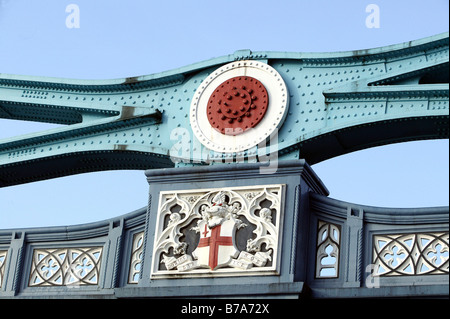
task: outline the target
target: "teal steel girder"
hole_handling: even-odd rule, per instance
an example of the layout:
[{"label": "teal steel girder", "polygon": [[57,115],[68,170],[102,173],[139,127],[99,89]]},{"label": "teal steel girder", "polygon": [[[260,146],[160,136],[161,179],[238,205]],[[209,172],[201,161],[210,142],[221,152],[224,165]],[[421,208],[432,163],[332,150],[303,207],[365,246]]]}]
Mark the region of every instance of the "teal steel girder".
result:
[{"label": "teal steel girder", "polygon": [[[449,138],[449,41],[448,32],[427,38],[375,49],[332,53],[251,52],[247,50],[158,74],[112,80],[75,80],[0,74],[0,118],[62,124],[66,125],[51,130],[0,140],[0,187],[91,171],[118,169],[142,169],[172,167],[176,165],[171,158],[171,152],[178,141],[185,140],[190,146],[187,152],[180,151],[180,160],[187,162],[195,160],[195,165],[225,160],[237,155],[215,153],[208,150],[202,152],[203,157],[196,157],[199,145],[190,127],[189,116],[191,102],[198,87],[214,70],[230,62],[244,60],[257,60],[267,63],[280,73],[290,94],[288,115],[278,132],[277,154],[280,160],[304,158],[312,164],[343,154],[369,147],[412,140]],[[246,161],[259,159],[251,156],[262,150],[245,151]]]}]

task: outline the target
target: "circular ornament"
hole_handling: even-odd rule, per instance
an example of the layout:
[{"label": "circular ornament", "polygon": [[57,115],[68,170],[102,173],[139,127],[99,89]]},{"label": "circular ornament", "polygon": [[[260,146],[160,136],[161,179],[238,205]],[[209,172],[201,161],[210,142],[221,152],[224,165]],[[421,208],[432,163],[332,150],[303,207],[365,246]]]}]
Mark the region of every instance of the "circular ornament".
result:
[{"label": "circular ornament", "polygon": [[220,133],[228,135],[237,135],[257,126],[266,114],[269,102],[268,92],[262,83],[253,77],[243,76],[239,76],[227,80],[218,86],[209,99],[207,109],[209,124]]},{"label": "circular ornament", "polygon": [[190,113],[190,124],[196,138],[206,147],[214,151],[226,153],[240,152],[254,147],[269,137],[276,130],[280,128],[286,116],[289,103],[289,96],[285,82],[277,71],[265,63],[257,61],[237,61],[225,65],[214,71],[205,79],[197,90],[191,104]]}]

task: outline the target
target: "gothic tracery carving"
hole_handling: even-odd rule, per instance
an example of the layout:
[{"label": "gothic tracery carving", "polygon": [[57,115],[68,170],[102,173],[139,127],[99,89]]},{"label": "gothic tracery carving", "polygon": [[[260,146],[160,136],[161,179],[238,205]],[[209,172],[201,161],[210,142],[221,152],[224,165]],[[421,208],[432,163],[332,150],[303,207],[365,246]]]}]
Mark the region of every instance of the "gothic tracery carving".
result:
[{"label": "gothic tracery carving", "polygon": [[219,274],[256,273],[263,271],[275,271],[277,264],[277,252],[279,244],[280,220],[282,213],[282,200],[284,189],[284,185],[268,185],[217,189],[161,192],[156,235],[154,246],[153,276],[169,276],[173,274],[188,276],[207,273],[213,275]]},{"label": "gothic tracery carving", "polygon": [[374,235],[373,244],[373,253],[374,275],[379,276],[415,275],[434,274],[449,274],[449,232],[444,233],[423,233]]},{"label": "gothic tracery carving", "polygon": [[40,248],[33,251],[33,255],[31,271],[29,282],[29,287],[42,286],[69,286],[92,285],[97,285],[99,280],[100,266],[102,251],[102,247],[83,247],[81,248],[71,248],[49,249]]}]

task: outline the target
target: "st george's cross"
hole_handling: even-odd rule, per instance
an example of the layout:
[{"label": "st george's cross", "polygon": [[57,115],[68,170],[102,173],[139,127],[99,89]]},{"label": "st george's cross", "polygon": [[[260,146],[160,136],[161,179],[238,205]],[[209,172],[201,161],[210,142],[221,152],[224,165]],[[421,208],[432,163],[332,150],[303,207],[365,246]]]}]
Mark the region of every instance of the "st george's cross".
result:
[{"label": "st george's cross", "polygon": [[231,259],[237,257],[239,251],[234,246],[234,241],[233,236],[235,232],[235,222],[229,220],[220,225],[216,226],[211,229],[210,230],[206,222],[200,223],[200,227],[204,228],[200,235],[200,240],[196,250],[192,254],[197,258],[199,266],[208,265],[212,271],[213,270],[222,266],[227,266]]},{"label": "st george's cross", "polygon": [[213,200],[213,206],[204,211],[204,217],[198,224],[196,228],[200,233],[200,239],[197,247],[192,254],[197,261],[199,267],[208,267],[212,270],[226,266],[235,258],[240,254],[235,244],[235,235],[237,226],[236,220],[229,218],[230,213],[229,208],[225,201],[223,193],[218,193]]}]

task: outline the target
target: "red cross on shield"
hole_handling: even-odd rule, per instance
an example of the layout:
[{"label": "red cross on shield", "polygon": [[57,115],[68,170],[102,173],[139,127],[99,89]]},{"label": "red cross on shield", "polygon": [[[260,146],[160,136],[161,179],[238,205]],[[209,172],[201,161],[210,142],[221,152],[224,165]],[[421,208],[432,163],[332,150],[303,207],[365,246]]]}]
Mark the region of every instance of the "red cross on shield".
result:
[{"label": "red cross on shield", "polygon": [[202,267],[208,267],[212,270],[228,265],[232,259],[237,257],[239,253],[238,249],[236,247],[234,238],[236,226],[232,220],[227,220],[220,225],[210,229],[205,221],[199,222],[200,236],[200,240],[197,247],[192,254],[198,261],[198,265]]}]

